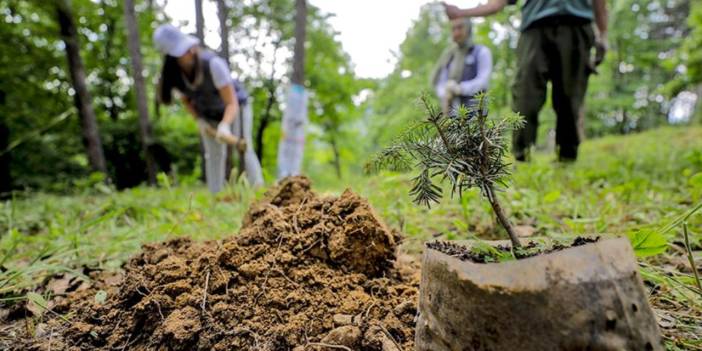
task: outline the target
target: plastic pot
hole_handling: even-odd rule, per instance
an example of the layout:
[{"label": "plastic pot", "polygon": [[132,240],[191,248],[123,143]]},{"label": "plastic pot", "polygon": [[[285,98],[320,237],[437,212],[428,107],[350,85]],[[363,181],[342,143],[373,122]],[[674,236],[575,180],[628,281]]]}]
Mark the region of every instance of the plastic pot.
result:
[{"label": "plastic pot", "polygon": [[517,261],[483,264],[463,261],[432,249],[426,249],[423,256],[419,306],[416,334],[416,351],[469,350],[663,350],[662,341],[656,320],[648,303],[633,251],[628,240],[623,238],[597,242]]}]

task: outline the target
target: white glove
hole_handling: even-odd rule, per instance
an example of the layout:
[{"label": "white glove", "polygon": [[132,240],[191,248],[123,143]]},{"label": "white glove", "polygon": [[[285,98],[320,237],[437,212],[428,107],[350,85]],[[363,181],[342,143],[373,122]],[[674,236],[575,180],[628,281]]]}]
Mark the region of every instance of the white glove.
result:
[{"label": "white glove", "polygon": [[596,39],[595,44],[596,54],[595,52],[594,65],[595,67],[599,66],[604,60],[607,52],[609,48],[608,41],[606,34],[604,35],[599,34]]},{"label": "white glove", "polygon": [[452,95],[455,96],[461,95],[461,90],[460,86],[457,82],[453,80],[450,80],[446,82],[445,88],[447,93]]},{"label": "white glove", "polygon": [[223,121],[218,124],[217,130],[216,137],[217,140],[221,140],[222,137],[229,137],[233,136],[232,133],[231,128],[231,124]]}]

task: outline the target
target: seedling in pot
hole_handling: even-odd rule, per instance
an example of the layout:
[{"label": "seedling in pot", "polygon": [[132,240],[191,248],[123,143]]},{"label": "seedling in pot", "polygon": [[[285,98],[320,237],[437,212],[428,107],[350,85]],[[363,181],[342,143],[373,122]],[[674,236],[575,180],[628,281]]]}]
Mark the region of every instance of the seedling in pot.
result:
[{"label": "seedling in pot", "polygon": [[509,131],[523,126],[523,118],[514,112],[500,118],[488,118],[487,105],[487,98],[483,93],[477,97],[477,105],[473,111],[461,105],[455,116],[447,116],[424,95],[420,99],[427,113],[423,120],[406,131],[391,145],[380,152],[367,166],[370,171],[385,169],[399,171],[419,170],[419,174],[413,180],[414,184],[410,192],[416,203],[430,207],[432,203],[438,203],[443,196],[441,187],[435,184],[449,182],[452,197],[476,186],[490,204],[501,225],[507,231],[513,248],[521,248],[519,240],[498,199],[497,192],[506,187],[506,179],[510,174],[510,165],[505,161]]},{"label": "seedling in pot", "polygon": [[647,295],[638,272],[638,265],[628,240],[622,238],[589,245],[593,239],[580,239],[561,254],[535,256],[528,265],[502,262],[511,256],[521,258],[559,250],[566,247],[557,244],[547,250],[537,244],[521,245],[499,202],[497,191],[505,188],[510,169],[505,160],[509,130],[522,126],[522,119],[514,113],[500,118],[487,118],[486,96],[478,96],[475,110],[460,109],[456,117],[446,116],[423,96],[421,100],[427,110],[427,117],[404,133],[396,142],[378,154],[369,165],[371,169],[418,170],[411,192],[416,203],[428,206],[441,200],[443,190],[437,183],[448,183],[452,197],[476,186],[490,204],[500,223],[506,230],[511,240],[511,248],[478,244],[468,252],[462,246],[442,241],[428,245],[423,254],[419,300],[415,334],[415,350],[420,351],[450,351],[473,345],[481,349],[508,350],[595,349],[663,350],[655,315],[648,305]]}]

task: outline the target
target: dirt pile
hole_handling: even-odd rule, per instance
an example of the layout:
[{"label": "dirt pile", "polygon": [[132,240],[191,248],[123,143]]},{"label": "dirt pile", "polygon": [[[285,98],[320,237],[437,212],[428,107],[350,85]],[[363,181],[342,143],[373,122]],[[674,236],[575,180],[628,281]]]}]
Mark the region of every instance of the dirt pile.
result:
[{"label": "dirt pile", "polygon": [[31,345],[18,345],[19,348],[50,349],[92,350],[101,349],[160,350],[405,350],[412,350],[417,297],[417,277],[404,274],[394,265],[398,238],[378,218],[365,200],[347,190],[339,198],[321,198],[311,191],[309,180],[298,177],[288,179],[267,193],[264,200],[253,205],[246,217],[240,234],[222,242],[195,243],[183,238],[145,246],[142,252],[126,264],[123,281],[108,289],[108,299],[102,303],[95,298],[95,288],[77,292],[54,309],[58,313],[77,313],[70,323],[57,319],[42,327],[41,331],[52,330],[55,334]]}]

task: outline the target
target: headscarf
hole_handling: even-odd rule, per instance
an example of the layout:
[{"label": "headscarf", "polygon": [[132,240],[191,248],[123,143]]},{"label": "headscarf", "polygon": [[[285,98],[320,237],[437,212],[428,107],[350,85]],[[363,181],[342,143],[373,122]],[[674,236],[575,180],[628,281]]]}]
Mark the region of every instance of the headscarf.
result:
[{"label": "headscarf", "polygon": [[438,82],[443,69],[453,62],[453,63],[449,68],[448,79],[460,82],[463,75],[463,71],[465,66],[463,63],[470,52],[474,44],[473,39],[472,21],[468,18],[463,18],[464,26],[467,33],[466,38],[464,42],[452,45],[443,52],[434,70],[432,78],[432,85],[435,86]]}]

